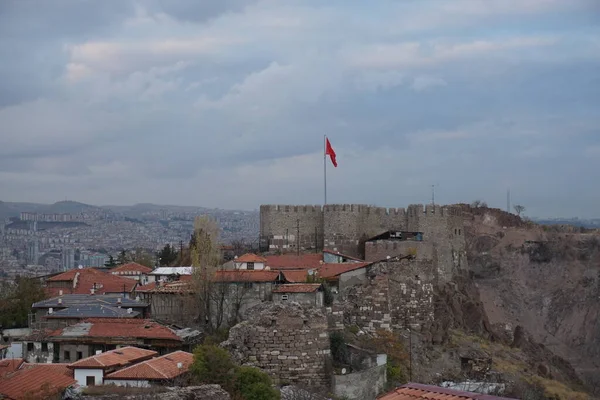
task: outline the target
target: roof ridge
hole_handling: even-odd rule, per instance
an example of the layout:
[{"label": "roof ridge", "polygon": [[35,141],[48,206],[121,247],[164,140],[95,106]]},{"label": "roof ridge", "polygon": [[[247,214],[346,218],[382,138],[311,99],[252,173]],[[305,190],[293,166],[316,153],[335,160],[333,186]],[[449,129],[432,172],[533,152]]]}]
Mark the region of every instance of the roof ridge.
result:
[{"label": "roof ridge", "polygon": [[169,379],[167,375],[161,371],[159,370],[151,364],[151,361],[162,358],[167,356],[169,354],[148,360],[146,362],[147,365],[154,370],[160,375],[167,379]]}]

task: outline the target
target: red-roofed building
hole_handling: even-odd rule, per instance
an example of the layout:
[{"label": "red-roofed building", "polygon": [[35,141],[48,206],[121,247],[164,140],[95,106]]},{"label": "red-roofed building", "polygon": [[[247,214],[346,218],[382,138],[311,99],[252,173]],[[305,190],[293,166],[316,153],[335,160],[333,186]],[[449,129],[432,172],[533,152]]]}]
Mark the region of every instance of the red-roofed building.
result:
[{"label": "red-roofed building", "polygon": [[16,358],[14,359],[8,359],[0,360],[0,379],[1,379],[7,375],[14,372],[19,369],[24,362],[24,359],[20,358]]},{"label": "red-roofed building", "polygon": [[119,369],[136,363],[150,359],[158,354],[156,351],[127,346],[88,357],[71,364],[69,366],[73,371],[75,380],[82,386],[90,386],[103,384],[106,375]]},{"label": "red-roofed building", "polygon": [[323,262],[323,256],[320,252],[315,254],[304,254],[298,255],[294,254],[276,255],[265,256],[267,261],[266,264],[272,270],[298,270],[317,269]]},{"label": "red-roofed building", "polygon": [[74,269],[52,277],[46,280],[46,291],[50,297],[60,296],[64,294],[122,294],[124,298],[128,298],[137,284],[134,280],[107,273],[94,268],[85,268],[83,269]]},{"label": "red-roofed building", "polygon": [[111,274],[135,280],[139,282],[144,283],[148,281],[147,277],[154,269],[134,262],[130,263],[124,264],[111,269],[110,272]]},{"label": "red-roofed building", "polygon": [[264,270],[266,266],[266,260],[265,258],[252,253],[247,253],[235,259],[234,260],[234,268],[237,270]]},{"label": "red-roofed building", "polygon": [[147,387],[151,384],[172,384],[176,382],[179,385],[187,383],[187,374],[193,361],[193,354],[182,351],[177,351],[160,357],[155,358],[121,369],[106,376],[105,380],[105,384],[113,384],[121,386],[143,387]]},{"label": "red-roofed building", "polygon": [[276,303],[295,302],[316,307],[323,307],[324,297],[321,283],[296,283],[294,284],[285,284],[277,286],[272,292],[273,294],[273,301]]},{"label": "red-roofed building", "polygon": [[499,397],[490,395],[467,392],[427,385],[409,383],[381,396],[376,399],[381,400],[420,400],[427,399],[460,400],[517,400],[503,397]]},{"label": "red-roofed building", "polygon": [[72,376],[72,372],[63,364],[23,364],[19,369],[11,373],[0,379],[0,398],[5,398],[9,400],[42,399],[54,398],[62,393],[69,387],[76,385],[76,381]]},{"label": "red-roofed building", "polygon": [[48,354],[49,362],[71,363],[76,360],[95,355],[98,350],[104,352],[115,349],[119,346],[133,346],[157,350],[161,354],[182,348],[184,344],[182,339],[170,328],[151,320],[145,319],[127,319],[91,318],[76,324],[53,331],[43,333],[31,338],[24,343],[24,358],[30,360],[35,359],[38,353]]}]

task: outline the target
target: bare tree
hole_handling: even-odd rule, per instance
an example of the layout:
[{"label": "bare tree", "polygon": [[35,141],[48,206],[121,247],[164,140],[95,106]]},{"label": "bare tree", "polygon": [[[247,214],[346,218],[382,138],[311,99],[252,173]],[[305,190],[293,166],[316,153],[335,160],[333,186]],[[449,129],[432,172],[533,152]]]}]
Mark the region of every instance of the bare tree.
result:
[{"label": "bare tree", "polygon": [[518,205],[514,205],[514,209],[518,216],[520,217],[521,215],[526,209],[524,206],[517,204]]},{"label": "bare tree", "polygon": [[192,288],[195,302],[194,306],[197,317],[200,323],[210,330],[214,329],[213,310],[213,277],[219,266],[220,258],[220,249],[218,241],[219,233],[219,227],[215,221],[205,216],[195,218],[194,225],[194,232],[190,246],[190,253],[191,263],[193,267]]}]

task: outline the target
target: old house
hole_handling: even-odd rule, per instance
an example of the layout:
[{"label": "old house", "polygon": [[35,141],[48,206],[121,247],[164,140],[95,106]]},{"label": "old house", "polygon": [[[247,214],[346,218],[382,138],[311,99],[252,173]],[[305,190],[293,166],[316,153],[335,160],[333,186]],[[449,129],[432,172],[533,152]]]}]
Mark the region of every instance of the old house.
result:
[{"label": "old house", "polygon": [[317,270],[316,275],[317,278],[325,280],[338,291],[342,291],[348,287],[361,284],[368,281],[367,273],[373,263],[368,262],[356,262],[354,263],[338,263],[324,264]]},{"label": "old house", "polygon": [[191,322],[195,317],[192,309],[194,305],[191,298],[193,292],[191,284],[192,275],[185,275],[180,277],[180,280],[172,281],[156,281],[140,287],[136,288],[136,293],[142,300],[150,305],[150,314],[153,319],[165,322],[185,324]]},{"label": "old house", "polygon": [[10,400],[42,399],[53,398],[62,398],[61,394],[64,393],[67,388],[75,386],[76,382],[67,366],[63,364],[22,364],[17,370],[0,379],[0,398]]},{"label": "old house", "polygon": [[192,276],[195,267],[189,266],[179,266],[177,267],[161,267],[157,268],[148,274],[148,283],[160,281],[175,281],[179,280],[184,276]]},{"label": "old house", "polygon": [[239,270],[264,270],[266,267],[266,260],[265,258],[252,253],[247,253],[234,259],[234,269]]},{"label": "old house", "polygon": [[304,305],[316,307],[324,307],[323,289],[321,283],[293,283],[291,284],[282,284],[273,289],[273,303],[295,302]]},{"label": "old house", "polygon": [[141,284],[145,284],[149,282],[148,276],[154,269],[134,262],[130,263],[124,264],[111,269],[110,272],[111,274],[119,276],[126,278],[133,279],[137,281]]},{"label": "old house", "polygon": [[390,400],[435,399],[442,399],[481,400],[517,400],[485,394],[474,393],[439,387],[437,386],[427,385],[412,383],[408,383],[397,388],[392,391],[377,397],[378,400]]},{"label": "old house", "polygon": [[121,386],[142,387],[148,387],[151,385],[183,385],[187,384],[188,378],[188,374],[190,367],[193,362],[193,354],[182,351],[178,351],[159,357],[150,359],[119,370],[109,374],[105,378],[104,383]]},{"label": "old house", "polygon": [[135,346],[143,348],[151,348],[162,354],[181,349],[184,344],[183,339],[178,336],[175,331],[168,327],[147,319],[124,319],[92,318],[58,330],[37,331],[24,341],[24,358],[29,361],[44,362],[69,363],[94,355],[99,351],[103,352],[115,349],[120,346]]},{"label": "old house", "polygon": [[84,268],[80,269],[74,269],[51,277],[46,280],[46,292],[51,296],[56,296],[70,294],[118,294],[125,298],[129,298],[137,284],[136,280],[125,278],[100,271],[94,268]]},{"label": "old house", "polygon": [[135,347],[127,346],[94,355],[80,360],[68,365],[73,372],[74,378],[80,386],[89,386],[102,385],[107,375],[132,364],[147,360],[157,355],[157,351],[148,350]]},{"label": "old house", "polygon": [[59,296],[49,299],[43,300],[32,305],[32,312],[30,318],[30,327],[37,329],[54,329],[74,324],[84,319],[91,318],[143,318],[147,316],[148,312],[148,304],[140,301],[137,299],[125,298],[120,294],[103,295],[81,294],[68,294],[64,295],[59,292]]}]

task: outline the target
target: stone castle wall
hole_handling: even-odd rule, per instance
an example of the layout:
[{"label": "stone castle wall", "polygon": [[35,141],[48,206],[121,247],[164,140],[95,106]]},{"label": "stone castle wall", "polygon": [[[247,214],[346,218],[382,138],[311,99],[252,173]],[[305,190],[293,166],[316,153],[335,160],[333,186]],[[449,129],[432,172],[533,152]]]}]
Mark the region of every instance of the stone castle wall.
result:
[{"label": "stone castle wall", "polygon": [[256,307],[249,314],[249,319],[231,328],[228,340],[221,345],[228,349],[237,361],[244,365],[251,365],[262,369],[281,383],[325,389],[330,387],[330,349],[327,318],[320,310],[312,308],[304,308],[297,303],[283,304],[267,303]]},{"label": "stone castle wall", "polygon": [[389,230],[401,230],[417,232],[423,232],[423,241],[429,243],[432,247],[428,252],[437,264],[438,270],[438,278],[442,281],[448,281],[460,269],[466,269],[466,245],[464,237],[464,227],[462,214],[459,208],[435,205],[411,205],[407,208],[386,208],[352,204],[330,205],[322,206],[263,205],[260,209],[260,218],[261,238],[268,241],[282,243],[282,238],[291,245],[291,249],[296,249],[296,237],[298,221],[300,221],[300,249],[326,248],[335,249],[342,253],[358,257],[367,249],[361,249],[361,241]]}]

